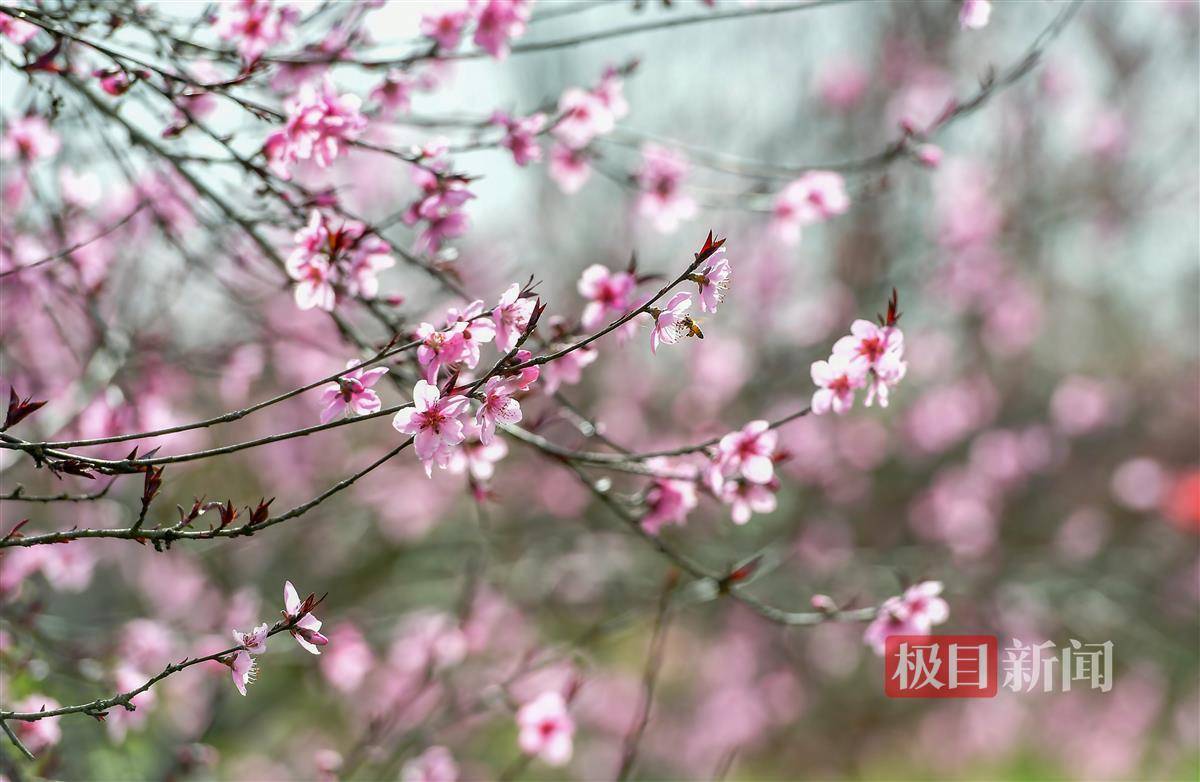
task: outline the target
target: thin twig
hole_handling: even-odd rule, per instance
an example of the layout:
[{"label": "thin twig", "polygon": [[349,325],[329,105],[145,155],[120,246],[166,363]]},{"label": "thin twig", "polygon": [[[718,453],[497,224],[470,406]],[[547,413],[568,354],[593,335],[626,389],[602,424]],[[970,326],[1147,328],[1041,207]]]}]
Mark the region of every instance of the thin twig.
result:
[{"label": "thin twig", "polygon": [[139,203],[133,210],[120,220],[93,236],[56,253],[31,263],[18,266],[0,273],[0,279],[64,258],[88,245],[105,237],[119,229],[135,217],[147,204],[144,201]]},{"label": "thin twig", "polygon": [[642,676],[642,691],[637,713],[624,742],[621,761],[616,777],[620,781],[627,780],[634,769],[640,744],[649,723],[659,673],[664,660],[664,652],[669,613],[670,599],[675,587],[676,574],[672,573],[664,586],[660,598]]},{"label": "thin twig", "polygon": [[26,758],[31,761],[36,760],[36,758],[30,750],[25,746],[6,721],[0,719],[0,726],[9,739]]}]

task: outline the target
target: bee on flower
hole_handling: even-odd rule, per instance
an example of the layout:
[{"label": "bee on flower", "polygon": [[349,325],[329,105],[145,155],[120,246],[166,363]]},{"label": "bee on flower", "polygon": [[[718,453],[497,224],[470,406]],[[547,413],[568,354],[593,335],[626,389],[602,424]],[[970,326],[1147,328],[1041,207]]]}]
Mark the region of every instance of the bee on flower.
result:
[{"label": "bee on flower", "polygon": [[687,313],[691,308],[693,303],[691,294],[681,292],[674,295],[662,309],[651,307],[647,310],[654,320],[651,332],[651,352],[656,353],[659,344],[673,344],[688,337],[705,338],[697,322]]}]

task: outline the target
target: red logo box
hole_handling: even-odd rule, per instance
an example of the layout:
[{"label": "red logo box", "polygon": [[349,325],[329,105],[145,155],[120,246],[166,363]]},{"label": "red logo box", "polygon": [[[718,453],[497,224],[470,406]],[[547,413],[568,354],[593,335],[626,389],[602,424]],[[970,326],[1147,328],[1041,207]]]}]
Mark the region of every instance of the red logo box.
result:
[{"label": "red logo box", "polygon": [[989,635],[891,635],[885,641],[885,694],[892,698],[988,698],[997,695],[999,670],[998,637]]}]

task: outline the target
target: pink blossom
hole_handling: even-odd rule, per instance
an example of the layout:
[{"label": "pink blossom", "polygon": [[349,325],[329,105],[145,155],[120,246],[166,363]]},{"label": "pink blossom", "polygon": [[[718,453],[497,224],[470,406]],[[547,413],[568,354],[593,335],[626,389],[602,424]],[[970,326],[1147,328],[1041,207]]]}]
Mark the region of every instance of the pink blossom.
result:
[{"label": "pink blossom", "polygon": [[431,476],[434,464],[444,469],[448,464],[453,448],[463,442],[464,436],[462,417],[469,405],[467,398],[457,395],[442,397],[436,387],[420,379],[413,390],[414,406],[398,411],[392,425],[401,433],[414,435],[414,447],[418,457],[424,464],[427,475]]},{"label": "pink blossom", "polygon": [[766,420],[756,420],[748,423],[739,431],[732,432],[722,437],[718,444],[716,462],[724,475],[737,474],[753,483],[766,484],[774,478],[774,456],[777,446],[777,434]]},{"label": "pink blossom", "polygon": [[360,223],[348,222],[341,228],[343,245],[349,241],[349,249],[338,259],[345,273],[344,283],[348,294],[370,300],[376,297],[379,289],[377,273],[395,265],[389,245],[377,236],[363,234],[364,227]]},{"label": "pink blossom", "polygon": [[255,680],[257,672],[257,664],[248,651],[243,649],[236,652],[229,664],[233,683],[241,695],[246,696],[246,687]]},{"label": "pink blossom", "polygon": [[777,196],[773,211],[773,230],[780,239],[788,244],[794,244],[799,240],[801,227],[824,221],[846,212],[850,204],[843,177],[835,172],[825,171],[810,171],[788,185]]},{"label": "pink blossom", "polygon": [[556,767],[565,765],[572,756],[575,725],[567,710],[567,705],[561,694],[554,692],[545,692],[523,706],[517,712],[516,719],[519,730],[518,743],[522,751],[528,755],[539,757],[549,765]]},{"label": "pink blossom", "polygon": [[915,159],[923,166],[930,169],[935,169],[939,167],[943,158],[943,150],[935,144],[927,143],[917,145],[913,152]]},{"label": "pink blossom", "polygon": [[401,782],[457,782],[459,770],[449,750],[441,746],[431,746],[420,755],[406,762],[401,771]]},{"label": "pink blossom", "polygon": [[52,157],[59,151],[61,144],[59,136],[52,130],[44,118],[38,115],[27,115],[9,121],[7,130],[0,142],[0,158],[8,160],[13,158],[26,162],[32,162],[39,159]]},{"label": "pink blossom", "polygon": [[[319,422],[326,423],[349,410],[355,415],[363,415],[377,412],[383,405],[373,386],[389,369],[385,367],[378,367],[367,369],[360,367],[342,375],[333,383],[324,388],[320,397],[322,408]],[[355,366],[361,362],[352,360],[347,363],[347,368]]]},{"label": "pink blossom", "polygon": [[546,125],[546,116],[539,112],[520,119],[513,119],[503,112],[498,111],[491,117],[491,124],[505,128],[505,135],[499,144],[511,152],[517,165],[523,167],[532,162],[541,161],[542,151],[536,139]]},{"label": "pink blossom", "polygon": [[581,348],[572,351],[555,360],[544,365],[542,374],[543,386],[546,394],[554,394],[563,384],[570,385],[578,384],[581,379],[582,370],[594,362],[598,357],[598,352],[591,348]]},{"label": "pink blossom", "polygon": [[522,35],[525,31],[532,7],[532,0],[483,0],[487,3],[478,14],[473,42],[497,59],[504,59],[508,54],[510,41]]},{"label": "pink blossom", "polygon": [[[122,742],[129,729],[141,730],[157,700],[157,695],[153,688],[142,692],[129,700],[133,710],[119,709],[111,710],[105,720],[109,736],[116,743]],[[135,668],[127,664],[120,664],[116,670],[114,677],[116,690],[123,692],[133,690],[143,685],[148,676]]]},{"label": "pink blossom", "polygon": [[622,316],[631,309],[631,298],[637,283],[634,275],[626,271],[613,272],[598,263],[586,268],[577,284],[578,292],[589,301],[582,314],[581,323],[585,329],[594,330],[601,326],[611,316]]},{"label": "pink blossom", "polygon": [[450,212],[433,217],[427,218],[427,225],[418,237],[415,248],[418,252],[432,253],[438,251],[447,239],[456,238],[463,235],[466,231],[468,225],[466,216],[461,212]]},{"label": "pink blossom", "polygon": [[503,439],[496,438],[486,445],[481,442],[479,428],[474,421],[469,419],[464,422],[464,441],[452,454],[447,470],[456,475],[468,474],[474,482],[487,482],[494,476],[496,465],[508,455],[508,447]]},{"label": "pink blossom", "polygon": [[640,190],[637,204],[639,214],[650,219],[658,232],[669,233],[675,231],[681,221],[690,219],[696,214],[697,206],[695,200],[682,192],[681,185],[689,170],[687,159],[682,153],[654,144],[646,144],[642,150],[642,163],[635,176]]},{"label": "pink blossom", "polygon": [[1117,416],[1118,399],[1112,388],[1103,380],[1085,376],[1072,375],[1065,378],[1053,392],[1050,402],[1050,417],[1056,428],[1068,437],[1076,437],[1099,429],[1115,420]]},{"label": "pink blossom", "polygon": [[908,63],[901,77],[900,88],[888,103],[886,113],[888,125],[897,125],[905,135],[927,134],[938,127],[944,119],[947,107],[953,105],[956,94],[953,80],[945,70],[926,62]]},{"label": "pink blossom", "polygon": [[747,480],[734,479],[722,481],[716,496],[731,508],[731,518],[736,525],[747,524],[753,514],[764,514],[773,512],[777,506],[775,494],[780,488],[779,482],[774,479],[764,484],[753,483]]},{"label": "pink blossom", "polygon": [[121,626],[117,656],[133,668],[141,670],[161,669],[170,659],[174,650],[174,639],[167,627],[151,619],[134,619]]},{"label": "pink blossom", "polygon": [[564,144],[555,142],[551,147],[548,171],[550,177],[564,193],[569,195],[579,191],[591,176],[591,170],[586,153],[582,150],[576,150]]},{"label": "pink blossom", "polygon": [[872,370],[867,381],[867,392],[864,404],[869,408],[877,399],[881,407],[887,407],[891,388],[896,386],[905,376],[907,369],[907,363],[902,360],[899,353],[893,352],[885,355],[880,359]]},{"label": "pink blossom", "polygon": [[[61,739],[60,717],[47,717],[35,721],[15,720],[9,723],[28,750],[36,754],[58,743]],[[29,712],[52,711],[60,708],[60,704],[53,699],[39,695],[31,695],[13,704],[12,709],[18,712]]]},{"label": "pink blossom", "polygon": [[297,304],[304,310],[315,306],[331,311],[336,304],[338,284],[342,286],[348,295],[368,299],[374,298],[378,293],[378,272],[395,264],[388,245],[378,237],[367,233],[364,224],[354,221],[345,221],[335,229],[318,210],[313,210],[306,226],[294,235],[296,246],[286,262],[287,271],[299,284],[295,291]]},{"label": "pink blossom", "polygon": [[[691,480],[658,477],[646,492],[645,499],[647,510],[641,520],[642,529],[650,535],[657,535],[664,525],[671,524],[682,526],[686,523],[688,513],[697,506],[697,495],[695,482]],[[646,466],[658,472],[669,472],[670,464],[661,458],[646,462]]]},{"label": "pink blossom", "polygon": [[240,0],[227,6],[228,12],[222,14],[215,28],[217,33],[223,40],[236,41],[238,51],[247,62],[256,62],[269,48],[285,41],[299,18],[298,10],[290,6],[276,7],[271,0]]},{"label": "pink blossom", "polygon": [[93,76],[99,79],[101,89],[106,93],[113,96],[123,95],[132,85],[132,81],[128,73],[121,69],[106,70],[100,69],[93,72]]},{"label": "pink blossom", "polygon": [[654,320],[651,332],[651,343],[652,353],[656,353],[657,347],[661,344],[673,344],[684,338],[698,333],[698,329],[687,312],[692,306],[691,294],[680,292],[671,297],[663,309],[652,308],[649,310]]},{"label": "pink blossom", "polygon": [[[212,114],[219,107],[216,95],[200,84],[189,87],[174,97],[176,109],[171,125],[163,130],[162,137],[169,138],[179,135],[195,120],[204,118]],[[200,62],[190,69],[192,76],[197,82],[210,83],[219,83],[222,79],[220,73],[214,66],[206,62]]]},{"label": "pink blossom", "polygon": [[981,29],[988,24],[992,8],[990,0],[962,0],[958,18],[961,29]]},{"label": "pink blossom", "polygon": [[903,595],[903,599],[914,621],[931,627],[945,622],[949,617],[949,607],[945,600],[940,597],[943,587],[942,583],[938,581],[923,581],[908,588]]},{"label": "pink blossom", "polygon": [[416,332],[416,337],[422,341],[417,350],[419,364],[422,368],[425,380],[435,384],[441,367],[453,365],[458,362],[463,352],[463,338],[461,329],[456,327],[438,331],[432,324],[422,322]]},{"label": "pink blossom", "polygon": [[55,591],[80,592],[89,586],[97,560],[92,548],[75,544],[70,546],[53,546],[43,553],[41,561],[41,571],[47,582]]},{"label": "pink blossom", "polygon": [[440,249],[445,239],[460,236],[467,230],[467,219],[461,210],[466,201],[475,197],[467,188],[467,182],[457,177],[440,175],[424,168],[414,168],[413,178],[422,190],[421,196],[408,205],[403,218],[405,223],[412,226],[423,220],[427,225],[418,238],[416,245],[418,252],[435,252]]},{"label": "pink blossom", "polygon": [[838,414],[842,414],[852,407],[856,390],[863,387],[869,371],[859,363],[850,361],[846,356],[834,354],[828,361],[815,361],[811,367],[812,380],[820,389],[814,393],[811,404],[812,412],[816,415],[822,415],[831,409]]},{"label": "pink blossom", "polygon": [[262,623],[254,628],[250,633],[243,633],[237,630],[233,631],[233,636],[236,642],[244,647],[247,652],[257,655],[265,652],[266,650],[269,627],[266,623]]},{"label": "pink blossom", "polygon": [[731,284],[731,268],[729,262],[724,256],[724,246],[709,258],[704,267],[689,278],[697,283],[699,290],[699,299],[702,311],[709,313],[715,313],[718,306],[723,300]]},{"label": "pink blossom", "polygon": [[492,318],[496,332],[495,342],[499,350],[506,353],[514,348],[527,327],[537,302],[531,297],[520,297],[521,287],[518,283],[513,283],[502,295],[492,313]]},{"label": "pink blossom", "polygon": [[446,613],[437,611],[419,611],[408,616],[400,627],[389,652],[388,664],[398,671],[423,675],[429,670],[440,672],[459,664],[465,659],[468,652],[468,641],[458,619]]},{"label": "pink blossom", "polygon": [[345,142],[356,139],[367,126],[367,118],[361,114],[361,99],[351,94],[338,95],[331,78],[327,75],[319,88],[311,84],[304,85],[296,96],[285,102],[287,118],[284,128],[269,137],[263,151],[274,170],[283,178],[287,178],[290,164],[298,160],[312,160],[321,168],[327,167],[340,155]]},{"label": "pink blossom", "polygon": [[238,691],[245,697],[246,691],[246,686],[251,684],[258,673],[258,665],[245,649],[239,649],[229,662],[229,674],[233,676],[233,686],[238,687]]},{"label": "pink blossom", "polygon": [[558,105],[559,117],[552,130],[553,135],[568,148],[578,150],[586,146],[597,136],[611,133],[615,125],[613,114],[602,98],[592,93],[577,87],[571,87],[563,92]]},{"label": "pink blossom", "polygon": [[465,26],[470,17],[466,9],[455,11],[448,11],[438,14],[429,14],[423,15],[420,24],[420,35],[433,39],[441,51],[452,51],[459,46]]},{"label": "pink blossom", "polygon": [[332,686],[344,693],[351,693],[357,690],[374,665],[374,655],[362,634],[354,624],[344,623],[337,626],[329,635],[329,649],[322,655],[320,666],[322,673]]},{"label": "pink blossom", "polygon": [[40,28],[24,20],[16,18],[5,13],[0,13],[0,35],[4,35],[19,45],[23,45],[33,39],[38,33]]},{"label": "pink blossom", "polygon": [[826,59],[819,65],[815,81],[816,90],[823,103],[830,108],[840,112],[846,112],[854,108],[866,94],[870,81],[869,73],[858,61],[846,58]]},{"label": "pink blossom", "polygon": [[330,748],[323,748],[313,752],[313,763],[316,773],[315,782],[340,782],[341,777],[339,773],[345,760],[340,753]]},{"label": "pink blossom", "polygon": [[949,616],[949,606],[941,597],[942,583],[937,581],[925,581],[908,588],[903,595],[889,598],[881,604],[875,618],[864,632],[864,641],[880,656],[884,653],[887,638],[892,635],[928,635],[933,626],[945,622]]},{"label": "pink blossom", "polygon": [[624,83],[619,71],[615,67],[610,66],[605,69],[599,82],[592,92],[603,102],[611,114],[614,120],[620,120],[629,114],[629,105],[624,95],[623,87]]},{"label": "pink blossom", "polygon": [[496,333],[495,327],[491,319],[484,314],[484,304],[482,300],[474,300],[461,311],[451,307],[447,311],[447,328],[457,330],[461,337],[460,353],[458,358],[467,368],[474,369],[480,360],[482,345],[492,341]]},{"label": "pink blossom", "polygon": [[294,255],[286,261],[286,269],[289,275],[296,283],[294,290],[295,304],[302,310],[316,308],[330,312],[334,310],[336,302],[336,293],[334,285],[334,273],[326,259],[318,257],[306,257]]},{"label": "pink blossom", "polygon": [[1123,461],[1113,473],[1110,483],[1110,488],[1115,499],[1122,505],[1134,511],[1148,512],[1159,506],[1168,487],[1168,476],[1162,466],[1156,461],[1146,456]]},{"label": "pink blossom", "polygon": [[407,114],[411,109],[411,99],[415,84],[414,78],[405,71],[398,69],[392,69],[387,74],[382,82],[371,91],[370,95],[371,99],[379,104],[382,113],[393,114],[398,112]]},{"label": "pink blossom", "polygon": [[832,354],[842,356],[866,369],[875,369],[888,355],[901,355],[903,348],[903,336],[900,330],[893,326],[882,326],[865,319],[858,319],[851,325],[851,334],[841,338],[833,345]]},{"label": "pink blossom", "polygon": [[328,639],[319,632],[322,624],[311,612],[303,611],[304,603],[300,600],[296,590],[290,581],[286,581],[284,589],[285,615],[293,624],[289,631],[299,644],[313,655],[320,655],[319,647],[328,644]]},{"label": "pink blossom", "polygon": [[938,238],[939,244],[956,249],[978,246],[995,237],[1001,230],[1004,218],[1003,209],[991,192],[992,173],[978,163],[953,160],[940,167],[934,180]]},{"label": "pink blossom", "polygon": [[512,396],[516,389],[503,377],[491,377],[483,388],[483,400],[476,416],[476,422],[479,427],[479,439],[485,445],[490,444],[494,437],[497,424],[514,424],[522,421],[522,413],[519,402]]}]

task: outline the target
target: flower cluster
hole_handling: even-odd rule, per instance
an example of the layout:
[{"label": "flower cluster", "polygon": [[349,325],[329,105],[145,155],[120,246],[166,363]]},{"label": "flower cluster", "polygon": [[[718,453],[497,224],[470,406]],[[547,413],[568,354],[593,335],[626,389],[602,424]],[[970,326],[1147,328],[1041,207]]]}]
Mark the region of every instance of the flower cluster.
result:
[{"label": "flower cluster", "polygon": [[399,113],[408,113],[411,108],[412,94],[418,83],[416,79],[406,71],[399,69],[391,69],[385,76],[383,80],[370,93],[370,99],[376,103],[381,114],[388,115]]},{"label": "flower cluster", "polygon": [[512,40],[522,35],[526,29],[532,6],[532,0],[470,0],[466,7],[423,16],[420,26],[421,34],[434,41],[439,52],[449,52],[457,49],[469,24],[475,23],[474,43],[493,57],[503,59],[507,56]]},{"label": "flower cluster", "polygon": [[287,273],[295,282],[294,293],[296,304],[301,309],[318,308],[327,311],[334,310],[339,293],[371,300],[378,294],[378,272],[393,266],[395,261],[386,242],[368,231],[363,224],[348,220],[335,227],[318,210],[313,210],[307,225],[294,235],[296,246],[286,262]]},{"label": "flower cluster", "polygon": [[577,284],[577,291],[589,302],[585,305],[581,318],[581,326],[588,330],[594,330],[613,317],[623,316],[633,308],[633,297],[637,284],[637,278],[632,271],[612,271],[600,264],[595,264],[585,269]]},{"label": "flower cluster", "polygon": [[[322,623],[311,612],[318,600],[311,594],[302,602],[291,581],[286,581],[284,587],[284,623],[276,628],[281,629],[286,626],[291,634],[300,645],[315,656],[320,654],[320,647],[329,643],[328,638],[320,633]],[[234,639],[240,647],[229,657],[221,661],[230,668],[233,682],[241,695],[246,696],[246,687],[255,680],[258,669],[255,657],[266,653],[268,639],[274,630],[266,623],[261,623],[249,632],[233,631]]]},{"label": "flower cluster", "polygon": [[697,213],[697,205],[694,199],[683,192],[682,184],[689,171],[688,161],[681,152],[649,142],[642,148],[642,163],[635,176],[639,191],[637,209],[640,215],[650,220],[660,233],[673,233],[682,221],[691,219]]},{"label": "flower cluster", "polygon": [[900,596],[890,597],[881,604],[875,617],[865,630],[864,640],[879,656],[884,653],[887,638],[892,635],[929,635],[933,626],[945,622],[949,616],[949,606],[941,597],[942,585],[940,581],[926,581],[911,586]]},{"label": "flower cluster", "polygon": [[[657,477],[644,496],[646,511],[641,519],[642,530],[651,535],[657,535],[664,525],[672,524],[681,526],[686,523],[687,514],[698,505],[696,481],[690,478],[679,478]],[[667,460],[659,458],[646,461],[646,466],[660,476],[671,474],[672,466]]]},{"label": "flower cluster", "polygon": [[590,178],[591,170],[586,149],[594,138],[613,132],[617,122],[628,114],[629,106],[623,95],[623,81],[618,70],[610,67],[605,70],[598,84],[590,90],[573,87],[564,91],[558,102],[558,116],[551,132],[555,140],[550,152],[549,174],[563,192],[570,194],[578,191]]},{"label": "flower cluster", "polygon": [[217,33],[223,40],[235,42],[238,52],[247,63],[254,63],[270,48],[286,41],[292,28],[299,19],[299,11],[290,5],[276,6],[272,0],[239,0],[224,6],[215,28]]},{"label": "flower cluster", "polygon": [[467,219],[462,209],[466,202],[475,197],[468,189],[468,182],[465,178],[446,173],[447,162],[437,159],[444,151],[444,147],[433,146],[423,150],[422,157],[428,162],[413,169],[413,179],[421,191],[417,198],[408,205],[403,216],[405,224],[413,226],[424,222],[424,227],[416,240],[415,248],[418,252],[435,253],[440,249],[446,239],[460,236],[467,230]]},{"label": "flower cluster", "polygon": [[487,378],[476,393],[480,404],[473,421],[468,420],[469,398],[447,390],[443,395],[436,386],[442,369],[455,374],[478,367],[483,345],[494,340],[502,353],[510,355],[519,364],[532,358],[528,350],[517,350],[523,336],[537,322],[537,300],[523,293],[520,284],[514,283],[504,293],[489,315],[482,300],[473,301],[461,310],[449,308],[445,328],[439,329],[427,322],[420,324],[415,334],[421,343],[417,349],[417,360],[424,376],[413,389],[413,407],[398,411],[392,425],[400,432],[414,436],[414,449],[431,476],[433,466],[460,472],[469,471],[474,479],[485,480],[491,475],[491,464],[505,453],[494,447],[494,431],[499,424],[514,424],[522,420],[522,412],[516,396],[529,390],[540,374],[539,367],[531,366],[516,370],[503,370]]},{"label": "flower cluster", "polygon": [[906,373],[907,365],[903,358],[903,334],[895,325],[899,317],[896,297],[894,291],[886,316],[881,316],[879,325],[864,319],[856,320],[851,327],[851,334],[840,338],[834,345],[832,354],[827,361],[815,361],[810,368],[813,381],[819,388],[813,395],[811,406],[813,414],[821,415],[831,410],[840,415],[853,407],[856,391],[865,387],[867,391],[865,404],[870,407],[876,399],[883,408],[888,404],[889,390],[900,382]]},{"label": "flower cluster", "polygon": [[284,128],[269,135],[262,150],[272,171],[284,180],[290,178],[290,166],[300,160],[312,160],[321,168],[328,167],[341,153],[345,143],[357,138],[367,126],[367,119],[361,112],[361,98],[352,94],[339,94],[331,79],[327,76],[319,85],[305,84],[297,95],[285,103],[287,117]]},{"label": "flower cluster", "polygon": [[781,486],[775,476],[774,464],[783,456],[778,450],[776,433],[764,419],[748,422],[741,430],[726,434],[718,443],[715,456],[706,473],[706,482],[714,497],[730,506],[732,520],[739,525],[746,524],[754,513],[769,513],[775,510],[776,504],[775,494]]},{"label": "flower cluster", "polygon": [[439,329],[427,322],[420,323],[415,336],[422,342],[418,348],[418,361],[425,379],[436,385],[441,368],[462,368],[473,369],[477,366],[481,356],[481,346],[493,340],[497,332],[495,323],[484,311],[483,300],[474,300],[462,311],[452,308],[447,312],[446,327]]},{"label": "flower cluster", "polygon": [[786,186],[776,198],[772,214],[772,228],[777,237],[786,244],[793,245],[799,242],[803,227],[828,220],[847,211],[850,204],[843,177],[839,174],[829,171],[810,171]]},{"label": "flower cluster", "polygon": [[501,111],[495,111],[490,120],[490,124],[503,128],[506,133],[499,144],[511,152],[516,165],[523,167],[532,162],[541,161],[542,151],[536,140],[537,135],[545,128],[547,120],[546,115],[540,112],[521,118],[514,118]]},{"label": "flower cluster", "polygon": [[362,362],[352,360],[347,363],[347,368],[357,367],[338,377],[336,381],[323,388],[320,399],[321,407],[320,422],[326,423],[348,411],[355,415],[362,415],[377,412],[383,405],[373,386],[388,370],[385,366],[366,369],[358,365]]},{"label": "flower cluster", "polygon": [[[687,279],[697,284],[701,311],[714,314],[730,286],[732,273],[730,265],[724,254],[724,239],[714,242],[711,232],[696,259],[704,264],[700,269],[689,274]],[[649,307],[647,311],[653,320],[651,332],[651,349],[654,354],[660,344],[673,344],[687,337],[705,338],[695,319],[689,314],[694,302],[690,293],[680,292],[672,296],[663,308]]]},{"label": "flower cluster", "polygon": [[[468,419],[470,401],[467,397],[449,392],[441,393],[436,386],[423,379],[418,381],[413,392],[413,406],[400,410],[393,419],[393,427],[402,433],[412,435],[414,449],[430,477],[434,466],[460,473],[469,471],[473,480],[487,480],[492,474],[492,464],[507,453],[501,442],[493,440],[498,424],[515,424],[522,420],[522,411],[516,395],[529,389],[539,376],[538,367],[528,367],[512,375],[497,375],[489,378],[479,393],[480,403],[473,420]],[[527,351],[517,351],[517,361],[526,361],[531,357]]]}]

